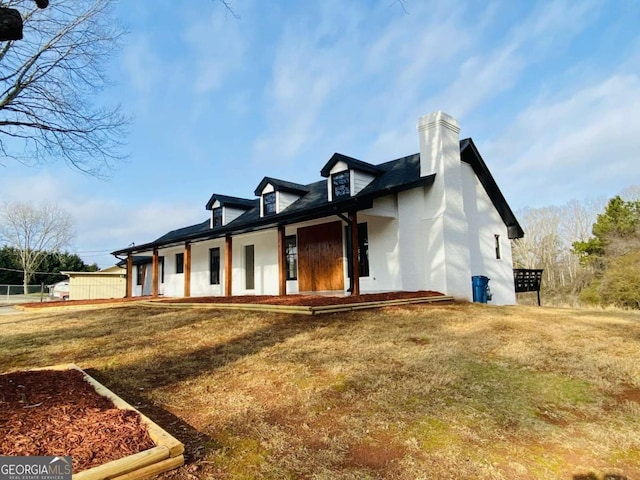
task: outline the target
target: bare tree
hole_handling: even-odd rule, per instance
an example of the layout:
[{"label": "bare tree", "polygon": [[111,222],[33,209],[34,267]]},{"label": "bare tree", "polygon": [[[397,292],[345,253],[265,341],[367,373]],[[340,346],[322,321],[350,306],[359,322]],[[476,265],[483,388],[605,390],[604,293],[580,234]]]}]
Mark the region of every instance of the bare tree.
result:
[{"label": "bare tree", "polygon": [[71,166],[83,172],[98,176],[107,175],[121,157],[120,148],[128,121],[118,106],[104,107],[93,102],[97,94],[109,84],[104,69],[105,63],[117,48],[124,31],[111,14],[112,0],[55,0],[43,11],[31,0],[0,0],[0,7],[12,7],[21,11],[24,23],[24,39],[0,43],[0,151],[4,156],[29,165],[35,165],[61,159]]},{"label": "bare tree", "polygon": [[636,185],[633,185],[626,188],[621,192],[621,196],[624,200],[629,201],[640,201],[640,184]]},{"label": "bare tree", "polygon": [[67,214],[59,207],[49,204],[44,204],[37,206],[22,202],[4,203],[0,209],[0,238],[6,245],[14,247],[18,250],[19,260],[23,273],[23,279],[24,293],[26,294],[29,281],[38,267],[44,255],[48,252],[59,252],[70,244],[74,237],[73,225]]}]

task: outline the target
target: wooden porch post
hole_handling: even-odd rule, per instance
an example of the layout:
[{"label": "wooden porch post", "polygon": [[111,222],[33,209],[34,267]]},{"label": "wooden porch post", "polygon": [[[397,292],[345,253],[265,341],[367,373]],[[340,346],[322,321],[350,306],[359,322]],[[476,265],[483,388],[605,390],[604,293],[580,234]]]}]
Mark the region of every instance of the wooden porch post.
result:
[{"label": "wooden porch post", "polygon": [[358,248],[359,244],[358,239],[358,228],[357,213],[355,210],[349,213],[349,219],[351,223],[351,242],[352,250],[351,254],[352,260],[352,295],[360,295],[359,270]]},{"label": "wooden porch post", "polygon": [[185,242],[184,259],[184,297],[190,297],[191,260],[191,245],[189,242]]},{"label": "wooden porch post", "polygon": [[285,226],[278,226],[278,244],[277,248],[278,252],[278,266],[279,288],[279,295],[286,295],[286,267],[287,269],[286,260],[285,233]]},{"label": "wooden porch post", "polygon": [[225,296],[229,297],[232,296],[232,239],[231,235],[227,235],[225,238]]},{"label": "wooden porch post", "polygon": [[126,275],[126,297],[132,297],[133,265],[133,258],[131,253],[129,253],[127,258]]},{"label": "wooden porch post", "polygon": [[153,248],[152,267],[152,297],[158,297],[159,293],[159,276],[158,274],[159,268],[158,248]]}]

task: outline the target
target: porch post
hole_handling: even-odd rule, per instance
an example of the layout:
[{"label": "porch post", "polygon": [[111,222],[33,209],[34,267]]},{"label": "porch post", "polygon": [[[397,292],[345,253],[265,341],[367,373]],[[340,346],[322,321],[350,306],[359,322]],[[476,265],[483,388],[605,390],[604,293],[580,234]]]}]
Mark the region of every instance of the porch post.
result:
[{"label": "porch post", "polygon": [[190,297],[190,286],[191,280],[190,282],[191,272],[191,245],[189,242],[185,242],[184,259],[184,297]]},{"label": "porch post", "polygon": [[278,268],[279,290],[279,295],[286,295],[286,259],[285,236],[285,226],[278,226],[278,244],[277,248],[278,252]]},{"label": "porch post", "polygon": [[133,265],[133,258],[131,253],[128,253],[127,259],[126,270],[126,298],[132,297]]},{"label": "porch post", "polygon": [[225,296],[229,297],[232,296],[232,238],[230,234],[225,237]]},{"label": "porch post", "polygon": [[158,273],[159,269],[159,265],[158,248],[153,248],[152,267],[152,297],[158,297],[159,293]]},{"label": "porch post", "polygon": [[352,295],[360,295],[359,270],[358,247],[359,246],[358,239],[358,228],[357,211],[353,211],[349,212],[349,220],[351,224],[351,242],[352,250],[351,254],[352,260]]}]

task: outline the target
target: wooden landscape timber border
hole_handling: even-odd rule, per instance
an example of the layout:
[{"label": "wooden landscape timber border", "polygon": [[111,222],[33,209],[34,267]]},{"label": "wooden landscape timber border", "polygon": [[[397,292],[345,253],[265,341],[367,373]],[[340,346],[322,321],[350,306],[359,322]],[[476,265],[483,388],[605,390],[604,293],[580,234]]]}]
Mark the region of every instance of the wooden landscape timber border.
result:
[{"label": "wooden landscape timber border", "polygon": [[30,370],[69,370],[76,369],[83,373],[86,381],[93,386],[96,392],[112,401],[115,406],[119,409],[135,411],[140,417],[156,447],[73,474],[73,480],[136,480],[150,477],[176,468],[184,464],[184,445],[154,422],[90,376],[75,364],[65,364],[39,368],[35,368]]},{"label": "wooden landscape timber border", "polygon": [[423,297],[355,303],[338,304],[319,306],[304,306],[242,303],[219,303],[215,302],[207,303],[197,303],[179,302],[173,303],[169,301],[156,301],[150,300],[137,303],[139,305],[179,309],[194,308],[199,308],[233,310],[238,310],[260,312],[289,313],[307,315],[315,315],[344,312],[390,306],[396,306],[412,304],[429,303],[452,302],[454,297],[442,295],[443,296]]}]

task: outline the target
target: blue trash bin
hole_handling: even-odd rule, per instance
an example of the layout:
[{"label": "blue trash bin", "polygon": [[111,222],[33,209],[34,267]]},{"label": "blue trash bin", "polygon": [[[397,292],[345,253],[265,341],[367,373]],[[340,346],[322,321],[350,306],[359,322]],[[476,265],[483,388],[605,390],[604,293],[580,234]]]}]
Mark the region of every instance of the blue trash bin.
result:
[{"label": "blue trash bin", "polygon": [[489,289],[488,285],[489,281],[489,278],[485,276],[473,276],[472,280],[473,302],[483,303],[487,303],[488,299],[489,299],[488,295]]}]

